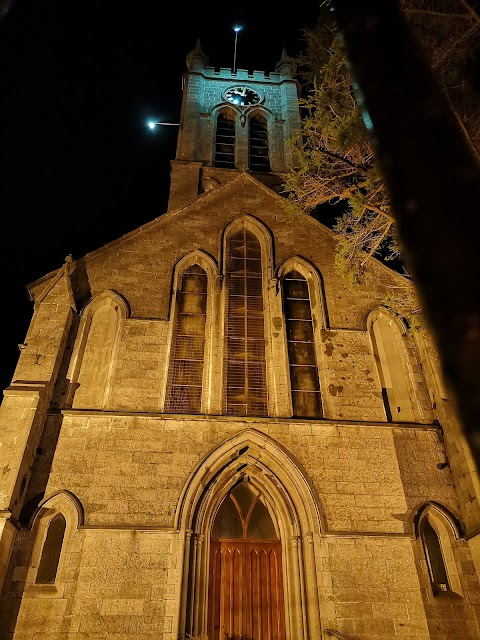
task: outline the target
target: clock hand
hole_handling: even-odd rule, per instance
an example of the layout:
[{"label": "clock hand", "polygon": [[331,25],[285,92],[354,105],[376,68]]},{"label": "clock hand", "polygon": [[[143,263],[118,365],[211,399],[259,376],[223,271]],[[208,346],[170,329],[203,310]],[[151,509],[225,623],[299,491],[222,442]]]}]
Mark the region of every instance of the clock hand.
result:
[{"label": "clock hand", "polygon": [[242,97],[245,97],[246,96],[247,88],[245,87],[239,92]]}]

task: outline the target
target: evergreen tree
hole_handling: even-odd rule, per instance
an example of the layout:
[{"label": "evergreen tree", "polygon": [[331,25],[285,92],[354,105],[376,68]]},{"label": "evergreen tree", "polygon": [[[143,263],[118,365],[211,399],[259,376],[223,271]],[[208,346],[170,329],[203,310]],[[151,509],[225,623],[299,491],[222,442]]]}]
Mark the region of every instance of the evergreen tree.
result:
[{"label": "evergreen tree", "polygon": [[[328,204],[343,204],[342,212],[332,227],[337,234],[336,269],[353,286],[365,276],[368,260],[373,257],[388,261],[401,259],[401,251],[396,232],[395,221],[381,173],[377,166],[369,132],[369,124],[357,101],[340,37],[328,8],[324,2],[316,27],[304,31],[305,52],[297,58],[303,90],[300,105],[302,116],[302,130],[293,141],[297,162],[296,169],[284,180],[288,203],[317,216],[319,220],[328,219]],[[412,29],[424,47],[432,69],[443,89],[463,133],[476,152],[480,147],[480,131],[479,78],[476,59],[480,44],[480,16],[477,5],[472,0],[402,0],[403,9]],[[405,286],[391,293],[384,303],[406,318],[412,327],[419,326],[421,314],[409,277],[404,270]]]}]

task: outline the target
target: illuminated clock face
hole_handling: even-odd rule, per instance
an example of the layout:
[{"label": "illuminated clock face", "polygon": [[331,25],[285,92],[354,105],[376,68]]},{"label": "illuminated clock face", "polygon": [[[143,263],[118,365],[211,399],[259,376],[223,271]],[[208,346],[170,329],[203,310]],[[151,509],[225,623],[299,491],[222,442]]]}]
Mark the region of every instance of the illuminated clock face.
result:
[{"label": "illuminated clock face", "polygon": [[261,100],[260,95],[254,90],[246,86],[235,86],[230,88],[226,91],[224,95],[226,100],[236,105],[241,106],[248,106],[258,104]]}]

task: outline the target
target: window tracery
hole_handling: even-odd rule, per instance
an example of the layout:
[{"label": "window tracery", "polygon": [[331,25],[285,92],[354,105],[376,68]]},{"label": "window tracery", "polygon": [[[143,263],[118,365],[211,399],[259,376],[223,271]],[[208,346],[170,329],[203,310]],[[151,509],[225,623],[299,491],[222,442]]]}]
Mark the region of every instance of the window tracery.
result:
[{"label": "window tracery", "polygon": [[266,369],[262,258],[260,242],[253,232],[244,227],[227,236],[226,251],[226,278],[227,296],[224,410],[226,414],[241,415],[267,415],[268,407]]}]

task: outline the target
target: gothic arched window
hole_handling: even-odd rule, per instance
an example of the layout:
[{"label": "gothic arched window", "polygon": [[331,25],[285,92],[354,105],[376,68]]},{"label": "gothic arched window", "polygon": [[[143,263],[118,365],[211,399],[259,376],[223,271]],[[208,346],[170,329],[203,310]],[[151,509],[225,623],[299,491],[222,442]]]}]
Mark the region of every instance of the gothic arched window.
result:
[{"label": "gothic arched window", "polygon": [[107,291],[92,300],[82,312],[82,319],[70,371],[68,376],[72,382],[69,394],[69,400],[74,408],[105,408],[108,404],[111,387],[111,381],[115,366],[116,350],[118,343],[118,337],[122,327],[122,323],[127,314],[126,304],[119,295],[111,291]]},{"label": "gothic arched window", "polygon": [[293,270],[286,274],[283,280],[284,307],[286,327],[290,378],[293,410],[293,415],[301,417],[322,417],[322,404],[314,336],[309,290],[307,280],[297,271]]},{"label": "gothic arched window", "polygon": [[420,524],[420,533],[427,562],[431,585],[433,593],[445,592],[450,591],[450,585],[447,575],[447,571],[442,551],[440,538],[436,530],[429,521],[428,517],[425,517]]},{"label": "gothic arched window", "polygon": [[233,111],[229,110],[218,114],[216,125],[215,150],[214,167],[231,168],[235,168],[235,115]]},{"label": "gothic arched window", "polygon": [[228,414],[239,415],[267,415],[267,395],[262,264],[261,245],[256,236],[245,227],[227,237],[226,250],[226,279],[227,287],[226,343],[224,411]]},{"label": "gothic arched window", "polygon": [[464,541],[461,526],[454,516],[440,505],[435,503],[428,503],[415,515],[415,534],[421,545],[424,558],[424,571],[428,576],[433,595],[441,597],[445,595],[456,598],[463,597],[463,590],[461,582],[461,562],[457,565],[457,554],[461,553],[459,559],[465,557],[469,545]]},{"label": "gothic arched window", "polygon": [[49,523],[41,555],[38,569],[35,581],[36,584],[54,584],[55,582],[60,558],[66,527],[66,521],[63,515],[59,512]]},{"label": "gothic arched window", "polygon": [[402,332],[396,321],[381,313],[372,323],[370,331],[382,389],[382,394],[388,422],[415,422],[415,416],[412,404],[411,396],[413,392],[412,383],[409,379],[408,364],[408,355]]},{"label": "gothic arched window", "polygon": [[270,171],[269,151],[268,140],[268,127],[265,118],[259,115],[255,115],[249,119],[249,168],[253,171]]},{"label": "gothic arched window", "polygon": [[165,405],[165,411],[175,413],[201,413],[204,362],[207,297],[207,274],[198,264],[186,268],[182,275],[179,289],[177,294],[168,383]]}]

